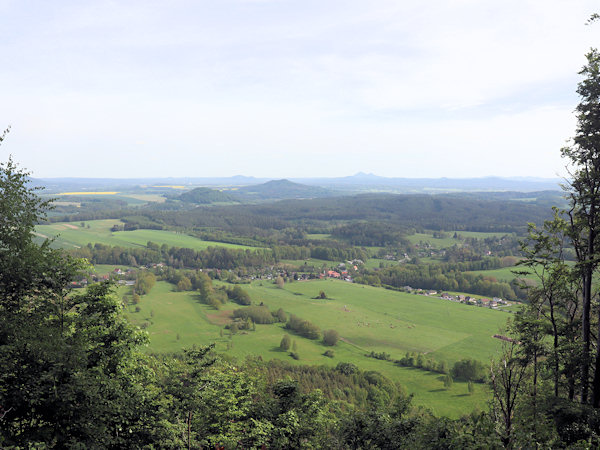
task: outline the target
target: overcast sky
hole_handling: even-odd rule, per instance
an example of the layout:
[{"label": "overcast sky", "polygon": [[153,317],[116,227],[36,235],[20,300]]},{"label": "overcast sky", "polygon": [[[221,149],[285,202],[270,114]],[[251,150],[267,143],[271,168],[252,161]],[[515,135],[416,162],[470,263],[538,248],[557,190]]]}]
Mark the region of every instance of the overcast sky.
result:
[{"label": "overcast sky", "polygon": [[0,127],[13,126],[0,151],[0,160],[10,154],[37,177],[77,176],[82,177],[226,176],[239,174],[276,178],[350,175],[360,171],[391,177],[563,176],[564,172],[558,149],[575,133],[574,109],[579,100],[575,92],[587,51],[600,43],[600,24],[584,25],[591,14],[600,10],[598,1],[568,0],[462,0],[452,1],[354,0],[68,1],[0,0]]}]

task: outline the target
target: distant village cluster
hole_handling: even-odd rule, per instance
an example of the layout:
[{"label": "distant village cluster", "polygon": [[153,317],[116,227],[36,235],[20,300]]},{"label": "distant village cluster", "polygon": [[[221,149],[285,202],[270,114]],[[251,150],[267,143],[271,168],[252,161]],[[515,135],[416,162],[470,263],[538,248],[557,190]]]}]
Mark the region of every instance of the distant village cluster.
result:
[{"label": "distant village cluster", "polygon": [[[364,263],[361,259],[340,263],[335,269],[324,269],[320,272],[314,273],[291,271],[282,268],[270,267],[260,273],[248,274],[239,274],[238,279],[246,282],[256,280],[274,280],[278,277],[295,281],[306,281],[314,279],[337,279],[352,283],[354,282],[351,272],[357,274]],[[459,294],[452,294],[435,290],[430,290],[403,286],[400,290],[409,293],[461,303],[468,305],[497,309],[506,306],[510,306],[515,303],[497,297],[489,298],[477,298],[469,295]],[[90,273],[78,280],[71,282],[71,288],[83,288],[91,283],[113,279],[120,285],[133,286],[137,278],[138,270],[130,268],[117,268],[106,274],[99,275],[94,273]],[[230,272],[218,269],[199,269],[207,273],[213,273],[212,278],[226,279]],[[139,270],[147,270],[162,271],[168,267],[163,263],[153,263],[147,265],[139,266]]]},{"label": "distant village cluster", "polygon": [[486,298],[476,298],[468,295],[458,294],[455,295],[434,290],[426,290],[410,287],[412,286],[405,286],[402,288],[405,292],[431,297],[436,297],[442,299],[474,306],[485,307],[493,309],[497,309],[503,306],[511,306],[516,302],[510,302],[498,297],[493,297],[492,299]]}]

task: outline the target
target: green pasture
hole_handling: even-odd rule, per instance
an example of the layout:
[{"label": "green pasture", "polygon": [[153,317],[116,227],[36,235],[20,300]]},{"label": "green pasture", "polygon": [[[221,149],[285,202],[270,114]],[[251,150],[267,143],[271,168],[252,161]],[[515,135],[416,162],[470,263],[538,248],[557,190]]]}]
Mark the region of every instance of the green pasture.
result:
[{"label": "green pasture", "polygon": [[162,230],[149,230],[143,229],[128,231],[111,232],[111,228],[115,225],[123,225],[121,221],[117,219],[84,221],[84,226],[80,227],[80,222],[60,223],[55,223],[47,225],[38,225],[35,232],[39,240],[46,238],[56,238],[52,246],[63,248],[76,248],[84,246],[90,243],[97,243],[114,246],[131,247],[146,246],[149,240],[159,245],[165,244],[172,246],[201,250],[211,246],[218,246],[230,248],[246,249],[253,248],[247,246],[209,241],[205,241],[185,234]]},{"label": "green pasture", "polygon": [[[314,341],[289,333],[296,344],[301,360],[295,361],[287,353],[279,350],[279,344],[284,334],[283,324],[257,325],[255,331],[244,331],[232,336],[223,327],[230,319],[232,310],[240,307],[230,302],[219,311],[202,304],[194,292],[174,292],[172,286],[164,282],[158,282],[150,294],[142,298],[138,314],[132,305],[127,314],[135,324],[145,325],[150,337],[149,351],[158,352],[176,351],[193,344],[202,345],[214,342],[217,350],[240,358],[257,353],[266,359],[279,358],[294,364],[323,365],[334,366],[341,361],[354,363],[365,370],[376,370],[402,383],[408,391],[415,394],[415,403],[431,408],[436,414],[457,417],[477,407],[484,408],[487,397],[486,387],[478,385],[475,395],[468,396],[466,383],[455,382],[451,389],[445,391],[441,375],[412,368],[401,368],[391,362],[368,358],[364,355],[370,351],[390,353],[393,359],[400,359],[408,351],[420,352],[437,361],[446,360],[450,366],[457,360],[468,357],[487,362],[501,347],[501,342],[491,337],[502,328],[508,317],[506,313],[430,298],[332,280],[320,280],[288,283],[280,290],[270,281],[263,280],[244,286],[255,303],[264,302],[272,311],[279,308],[315,323],[322,329],[337,329],[342,339],[334,348],[335,358],[328,358],[322,355],[327,348],[319,341]],[[322,289],[328,295],[328,300],[313,299]]]},{"label": "green pasture", "polygon": [[306,235],[308,240],[309,239],[318,240],[322,240],[331,239],[331,235],[329,234],[322,234],[310,233]]},{"label": "green pasture", "polygon": [[375,258],[369,258],[365,263],[365,267],[369,269],[375,269],[380,268],[380,265],[383,265],[383,268],[393,267],[398,265],[398,262],[394,260],[390,260]]},{"label": "green pasture", "polygon": [[288,265],[297,268],[301,271],[306,267],[312,266],[318,271],[323,267],[329,268],[337,266],[341,261],[332,261],[313,258],[311,258],[304,260],[282,260],[278,263],[281,265]]},{"label": "green pasture", "polygon": [[522,271],[526,269],[525,267],[505,267],[505,268],[486,270],[472,271],[464,272],[469,274],[481,275],[485,277],[493,277],[500,281],[504,281],[509,282],[515,278],[524,278],[533,280],[537,278],[534,274],[530,274],[525,276],[516,275],[511,271],[516,270]]},{"label": "green pasture", "polygon": [[[440,238],[434,238],[432,233],[416,233],[405,237],[414,245],[422,243],[428,243],[432,248],[439,249],[451,247],[455,245],[462,245],[462,240],[453,237],[455,233],[454,231],[449,231],[444,233],[448,237]],[[470,238],[483,239],[491,237],[502,237],[508,235],[513,237],[515,233],[489,232],[456,231],[456,235],[465,238]]]}]

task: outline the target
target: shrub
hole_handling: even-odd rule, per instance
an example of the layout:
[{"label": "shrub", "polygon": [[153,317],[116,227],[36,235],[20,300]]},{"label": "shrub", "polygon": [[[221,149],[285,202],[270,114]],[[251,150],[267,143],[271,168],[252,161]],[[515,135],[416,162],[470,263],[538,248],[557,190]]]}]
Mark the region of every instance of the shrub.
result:
[{"label": "shrub", "polygon": [[276,286],[281,289],[283,289],[285,283],[284,279],[280,276],[278,276],[275,281]]},{"label": "shrub", "polygon": [[268,307],[263,305],[264,306],[250,306],[234,310],[233,313],[234,318],[240,318],[246,320],[249,316],[254,323],[263,324],[271,324],[275,322],[275,319],[269,310]]},{"label": "shrub", "polygon": [[239,286],[237,285],[230,289],[226,290],[228,298],[241,305],[251,305],[251,299],[248,293]]},{"label": "shrub", "polygon": [[343,362],[341,362],[336,366],[335,370],[345,375],[351,375],[357,372],[358,368],[355,364],[351,363]]},{"label": "shrub", "polygon": [[453,386],[453,379],[451,375],[449,374],[447,374],[444,378],[444,387],[447,389]]},{"label": "shrub", "polygon": [[455,363],[452,370],[452,376],[457,379],[460,379],[468,381],[473,381],[484,382],[486,377],[486,368],[483,363],[477,360],[468,359],[464,359]]},{"label": "shrub", "polygon": [[320,330],[317,326],[306,320],[304,320],[292,314],[290,316],[286,325],[286,328],[294,331],[304,337],[311,339],[319,339],[320,335]]},{"label": "shrub", "polygon": [[291,347],[291,339],[288,334],[284,335],[280,343],[280,349],[286,351]]},{"label": "shrub", "polygon": [[282,308],[279,308],[274,314],[278,321],[283,323],[286,322],[287,318],[286,314]]},{"label": "shrub", "polygon": [[327,357],[332,358],[334,357],[334,351],[332,350],[327,350],[322,354]]},{"label": "shrub", "polygon": [[323,333],[323,343],[328,346],[335,346],[337,343],[339,339],[339,333],[335,330],[331,329],[333,330],[325,330]]}]

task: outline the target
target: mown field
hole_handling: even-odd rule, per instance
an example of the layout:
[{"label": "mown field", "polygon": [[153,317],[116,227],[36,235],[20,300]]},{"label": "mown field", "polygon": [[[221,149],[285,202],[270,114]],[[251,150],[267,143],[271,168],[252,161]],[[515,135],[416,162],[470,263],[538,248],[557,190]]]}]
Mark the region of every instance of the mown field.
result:
[{"label": "mown field", "polygon": [[80,222],[60,223],[55,223],[47,225],[38,225],[35,230],[39,240],[46,238],[56,238],[52,246],[60,248],[76,248],[87,245],[87,243],[99,243],[107,245],[127,247],[146,246],[147,242],[151,241],[160,245],[165,244],[172,246],[191,248],[197,250],[201,250],[211,246],[218,246],[232,248],[247,249],[252,247],[240,245],[201,240],[192,236],[170,231],[138,229],[140,230],[112,232],[111,228],[115,225],[123,225],[121,221],[117,219],[85,221],[83,228]]},{"label": "mown field", "polygon": [[[437,361],[446,361],[450,366],[457,360],[468,357],[488,362],[501,348],[501,342],[491,337],[505,325],[509,313],[468,306],[452,302],[331,280],[287,283],[283,289],[278,289],[269,281],[259,281],[243,286],[249,293],[254,303],[264,302],[271,310],[281,309],[317,324],[321,329],[336,329],[342,339],[334,348],[335,358],[329,358],[322,355],[327,348],[319,341],[314,341],[289,333],[296,344],[301,359],[297,362],[279,348],[280,339],[287,333],[282,324],[256,325],[256,331],[241,332],[231,337],[223,328],[238,305],[230,303],[218,311],[203,304],[194,292],[174,292],[172,286],[160,281],[149,295],[142,297],[139,313],[131,306],[128,315],[134,323],[145,326],[150,338],[148,351],[157,352],[175,351],[194,344],[202,345],[215,342],[217,350],[241,358],[247,355],[261,355],[264,359],[280,358],[295,364],[322,365],[334,366],[341,361],[354,363],[364,370],[376,370],[401,382],[408,392],[415,394],[415,402],[431,409],[437,414],[455,418],[477,407],[484,408],[488,397],[485,386],[477,385],[474,395],[467,395],[467,383],[457,382],[448,390],[444,389],[442,377],[438,374],[412,368],[401,368],[391,362],[369,358],[364,355],[370,351],[390,353],[392,359],[400,359],[408,351],[420,352]],[[330,299],[313,299],[322,289]]]},{"label": "mown field", "polygon": [[[413,244],[429,244],[432,248],[439,249],[451,247],[454,245],[462,246],[462,241],[458,237],[454,238],[454,232],[446,232],[444,237],[440,238],[436,238],[430,233],[416,233],[405,237]],[[508,233],[496,232],[481,232],[457,231],[457,236],[465,238],[470,238],[483,239],[491,237],[499,237],[506,236]]]},{"label": "mown field", "polygon": [[521,271],[525,270],[525,268],[516,266],[514,267],[508,267],[497,269],[485,270],[473,271],[465,272],[473,274],[480,275],[487,277],[491,277],[495,278],[499,281],[504,281],[509,282],[515,278],[525,278],[533,280],[537,278],[535,275],[531,274],[525,276],[517,275],[513,273],[514,270]]}]

